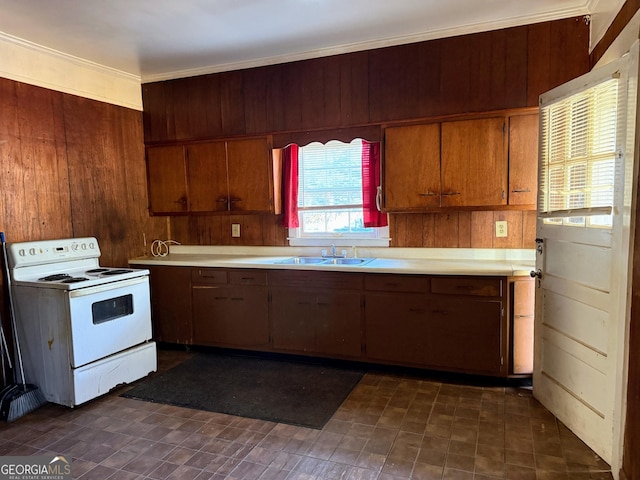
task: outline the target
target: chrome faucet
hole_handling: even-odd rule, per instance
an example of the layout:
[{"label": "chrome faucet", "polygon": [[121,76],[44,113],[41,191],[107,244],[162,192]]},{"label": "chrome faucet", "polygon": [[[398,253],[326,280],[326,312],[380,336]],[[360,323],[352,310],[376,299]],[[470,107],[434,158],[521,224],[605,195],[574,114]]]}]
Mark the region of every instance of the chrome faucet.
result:
[{"label": "chrome faucet", "polygon": [[346,252],[344,249],[341,254],[337,253],[335,244],[331,244],[330,247],[330,254],[326,254],[326,250],[322,250],[322,256],[328,258],[342,258],[346,257]]}]

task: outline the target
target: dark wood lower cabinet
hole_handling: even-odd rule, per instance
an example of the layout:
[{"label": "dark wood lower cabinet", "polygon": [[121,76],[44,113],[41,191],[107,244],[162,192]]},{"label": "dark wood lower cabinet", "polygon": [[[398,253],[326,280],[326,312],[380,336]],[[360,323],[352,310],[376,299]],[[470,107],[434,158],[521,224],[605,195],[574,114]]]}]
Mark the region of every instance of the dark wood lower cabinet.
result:
[{"label": "dark wood lower cabinet", "polygon": [[492,375],[503,374],[504,358],[503,330],[504,318],[503,302],[499,300],[482,300],[454,297],[431,299],[428,311],[428,333],[426,345],[428,365],[437,368]]},{"label": "dark wood lower cabinet", "polygon": [[274,349],[304,353],[312,353],[329,356],[344,357],[360,357],[362,348],[361,331],[361,296],[359,292],[342,292],[338,290],[315,291],[307,289],[279,287],[272,289],[271,296],[272,345]]},{"label": "dark wood lower cabinet", "polygon": [[152,309],[155,340],[168,342],[308,355],[494,376],[514,375],[510,319],[521,310],[511,308],[510,303],[518,303],[516,292],[511,286],[515,280],[505,277],[441,276],[319,271],[179,267],[151,266]]},{"label": "dark wood lower cabinet", "polygon": [[428,330],[429,322],[426,302],[423,294],[407,294],[367,293],[365,297],[365,339],[366,357],[372,361],[397,362],[421,365],[426,365],[428,361]]},{"label": "dark wood lower cabinet", "polygon": [[270,338],[268,314],[269,310],[269,294],[267,286],[266,272],[258,270],[232,270],[205,268],[196,269],[192,271],[193,333],[194,343],[200,345],[251,349],[268,347]]},{"label": "dark wood lower cabinet", "polygon": [[268,345],[269,341],[268,311],[268,292],[266,287],[213,286],[195,285],[193,289],[193,312],[194,318],[193,329],[194,340],[197,344],[236,347],[247,347]]},{"label": "dark wood lower cabinet", "polygon": [[155,266],[130,264],[134,268],[147,268],[150,272],[151,307],[153,339],[160,342],[183,344],[193,344],[192,329],[191,275],[191,267]]}]

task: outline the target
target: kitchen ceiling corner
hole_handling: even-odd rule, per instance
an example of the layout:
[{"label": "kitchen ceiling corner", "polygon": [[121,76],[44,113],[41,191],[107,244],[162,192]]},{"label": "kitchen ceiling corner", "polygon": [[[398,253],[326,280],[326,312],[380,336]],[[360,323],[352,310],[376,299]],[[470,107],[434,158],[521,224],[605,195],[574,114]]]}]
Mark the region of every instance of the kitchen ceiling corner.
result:
[{"label": "kitchen ceiling corner", "polygon": [[395,2],[362,0],[346,2],[339,0],[157,0],[114,0],[100,5],[82,0],[0,0],[0,36],[17,39],[85,61],[135,76],[146,82],[252,67],[445,37],[588,14],[593,11],[594,5],[618,0],[482,0],[400,0]]}]

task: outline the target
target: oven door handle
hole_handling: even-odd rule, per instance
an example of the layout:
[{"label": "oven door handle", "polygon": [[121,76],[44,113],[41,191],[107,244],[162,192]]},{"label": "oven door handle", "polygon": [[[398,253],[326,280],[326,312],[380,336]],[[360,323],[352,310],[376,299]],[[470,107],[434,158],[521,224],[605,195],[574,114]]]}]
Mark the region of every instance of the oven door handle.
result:
[{"label": "oven door handle", "polygon": [[91,287],[82,288],[75,290],[71,290],[68,297],[72,298],[95,294],[102,292],[126,287],[146,282],[149,280],[147,274],[142,276],[128,279],[119,280]]}]

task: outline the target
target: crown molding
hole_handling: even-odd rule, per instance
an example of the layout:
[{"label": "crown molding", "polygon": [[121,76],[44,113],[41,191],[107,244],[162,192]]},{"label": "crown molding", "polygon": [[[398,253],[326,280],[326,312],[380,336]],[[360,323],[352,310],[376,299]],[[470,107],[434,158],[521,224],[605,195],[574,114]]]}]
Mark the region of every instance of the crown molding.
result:
[{"label": "crown molding", "polygon": [[141,77],[80,58],[0,32],[0,56],[4,60],[0,65],[0,76],[13,80],[75,95],[142,111],[141,84]]},{"label": "crown molding", "polygon": [[534,16],[521,16],[504,19],[499,21],[479,23],[453,28],[442,29],[416,34],[371,41],[354,43],[331,47],[238,62],[208,66],[169,72],[142,75],[142,83],[147,83],[223,72],[278,64],[374,49],[438,39],[538,23],[589,14],[588,3],[596,0],[588,0],[583,5],[576,8],[558,10]]}]

